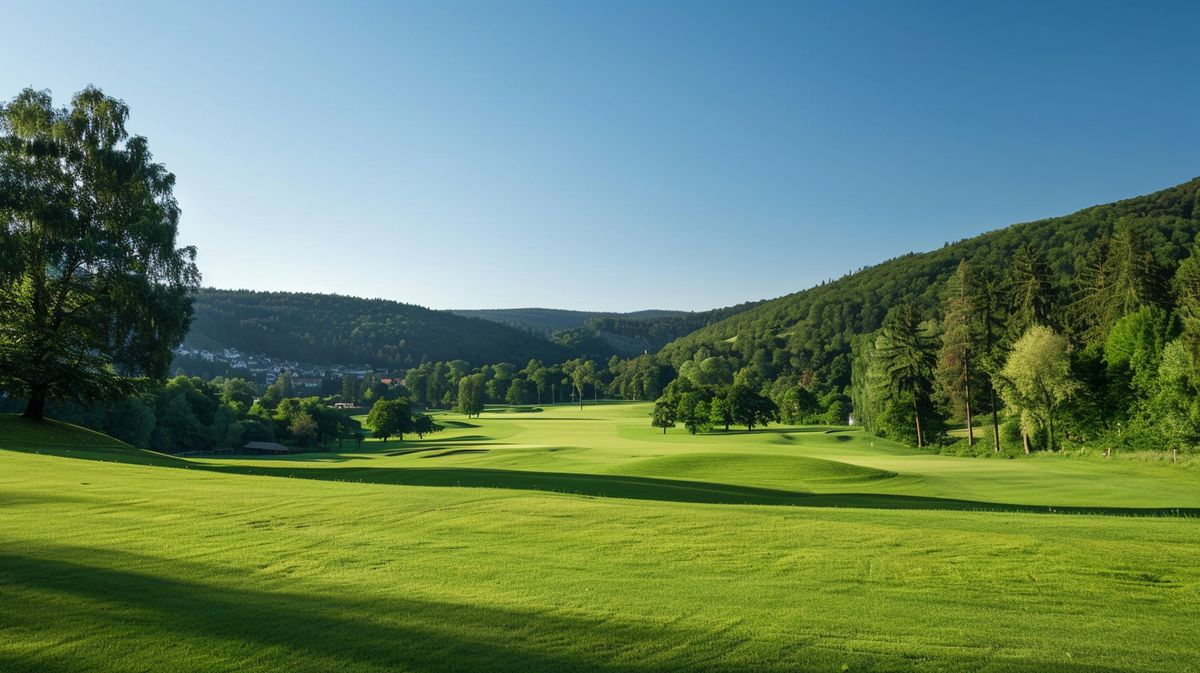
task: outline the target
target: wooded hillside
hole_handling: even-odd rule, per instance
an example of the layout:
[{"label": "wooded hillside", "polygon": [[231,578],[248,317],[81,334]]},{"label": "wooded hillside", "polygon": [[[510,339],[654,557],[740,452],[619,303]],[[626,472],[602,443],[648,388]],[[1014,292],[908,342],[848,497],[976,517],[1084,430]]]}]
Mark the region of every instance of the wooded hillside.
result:
[{"label": "wooded hillside", "polygon": [[934,317],[946,283],[963,259],[976,269],[1006,270],[1018,248],[1027,243],[1042,253],[1050,268],[1052,305],[1062,309],[1072,303],[1072,282],[1093,242],[1114,232],[1119,225],[1134,228],[1145,238],[1158,265],[1170,272],[1188,253],[1200,229],[1200,178],[1162,191],[1109,204],[1087,208],[1069,215],[1015,225],[948,245],[932,252],[905,255],[816,287],[775,299],[693,332],[665,346],[661,355],[676,367],[698,355],[728,353],[746,364],[753,362],[766,379],[788,376],[811,378],[816,389],[840,389],[850,383],[852,337],[879,329],[889,308],[913,300],[926,318]]},{"label": "wooded hillside", "polygon": [[195,317],[187,342],[207,348],[230,347],[249,353],[263,353],[273,357],[315,363],[362,363],[382,367],[407,368],[425,361],[464,359],[472,363],[523,362],[536,358],[556,363],[571,356],[567,349],[520,330],[493,322],[393,301],[320,294],[204,289],[195,295]]}]

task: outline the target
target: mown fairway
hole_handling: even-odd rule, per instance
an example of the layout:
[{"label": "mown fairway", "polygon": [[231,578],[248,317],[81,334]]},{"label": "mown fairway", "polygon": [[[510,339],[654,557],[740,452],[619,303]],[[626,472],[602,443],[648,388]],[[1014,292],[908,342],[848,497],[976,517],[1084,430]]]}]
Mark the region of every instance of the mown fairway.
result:
[{"label": "mown fairway", "polygon": [[482,419],[442,416],[449,430],[420,441],[367,442],[362,451],[264,459],[180,460],[128,449],[72,428],[31,429],[17,418],[0,417],[0,453],[0,671],[441,671],[979,671],[1196,671],[1200,660],[1200,470],[1179,465],[1046,457],[1018,460],[964,459],[926,455],[852,431],[796,428],[696,437],[649,428],[646,404],[485,413]]}]

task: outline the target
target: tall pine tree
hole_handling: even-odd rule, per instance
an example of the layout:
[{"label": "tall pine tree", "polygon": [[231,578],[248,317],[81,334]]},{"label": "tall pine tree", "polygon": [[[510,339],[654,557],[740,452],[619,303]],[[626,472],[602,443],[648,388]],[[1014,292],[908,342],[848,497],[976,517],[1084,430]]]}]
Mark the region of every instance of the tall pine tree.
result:
[{"label": "tall pine tree", "polygon": [[974,445],[974,436],[971,405],[972,379],[974,374],[975,338],[973,327],[974,307],[970,269],[965,259],[959,265],[955,273],[948,281],[944,305],[942,346],[938,355],[936,381],[940,392],[945,396],[956,415],[965,419],[969,447]]},{"label": "tall pine tree", "polygon": [[877,344],[877,353],[886,374],[896,392],[912,395],[914,420],[918,448],[923,447],[926,441],[921,422],[922,409],[928,406],[933,384],[933,372],[937,357],[937,349],[935,341],[923,327],[916,307],[910,303],[904,303],[892,309],[885,319],[880,339]]},{"label": "tall pine tree", "polygon": [[976,272],[974,305],[980,339],[979,366],[985,374],[984,383],[989,402],[993,434],[993,448],[997,453],[1000,449],[1000,442],[998,418],[998,397],[996,389],[996,375],[1003,367],[1005,355],[1004,338],[1009,309],[1006,283],[1000,275],[989,269],[985,269],[981,272]]},{"label": "tall pine tree", "polygon": [[1009,329],[1014,338],[1021,336],[1031,327],[1037,325],[1048,326],[1052,324],[1051,314],[1053,303],[1050,269],[1040,251],[1029,243],[1024,243],[1015,252],[1009,272],[1009,297],[1012,311],[1009,323]]}]

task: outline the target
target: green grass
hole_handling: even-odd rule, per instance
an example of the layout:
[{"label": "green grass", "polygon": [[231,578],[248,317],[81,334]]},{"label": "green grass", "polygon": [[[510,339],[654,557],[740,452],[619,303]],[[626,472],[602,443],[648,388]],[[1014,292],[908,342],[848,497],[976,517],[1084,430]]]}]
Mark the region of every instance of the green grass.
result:
[{"label": "green grass", "polygon": [[367,441],[359,452],[185,460],[134,449],[76,427],[0,417],[0,477],[0,671],[897,671],[1196,671],[1200,620],[1200,470],[1180,465],[1053,456],[1016,460],[970,459],[924,454],[853,431],[774,427],[765,432],[689,436],[680,429],[663,435],[648,426],[647,404],[486,412],[480,420],[444,415],[447,431],[420,441]]}]

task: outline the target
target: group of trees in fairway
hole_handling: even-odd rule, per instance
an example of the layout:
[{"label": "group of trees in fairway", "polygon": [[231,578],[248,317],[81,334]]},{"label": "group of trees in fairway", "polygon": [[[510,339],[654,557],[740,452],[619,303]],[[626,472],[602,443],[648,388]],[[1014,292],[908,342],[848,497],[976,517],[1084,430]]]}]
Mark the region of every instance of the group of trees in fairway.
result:
[{"label": "group of trees in fairway", "polygon": [[664,431],[681,423],[691,434],[716,428],[728,431],[732,425],[743,426],[749,431],[780,419],[780,407],[760,391],[763,386],[747,377],[740,377],[731,384],[699,384],[687,377],[682,376],[669,384],[661,397],[656,401],[652,414],[652,425]]},{"label": "group of trees in fairway", "polygon": [[420,439],[426,434],[440,431],[442,427],[434,422],[429,415],[414,411],[412,403],[408,398],[391,399],[380,399],[374,403],[366,419],[366,425],[373,430],[375,436],[385,441],[394,436],[403,441],[404,433],[417,434]]}]

